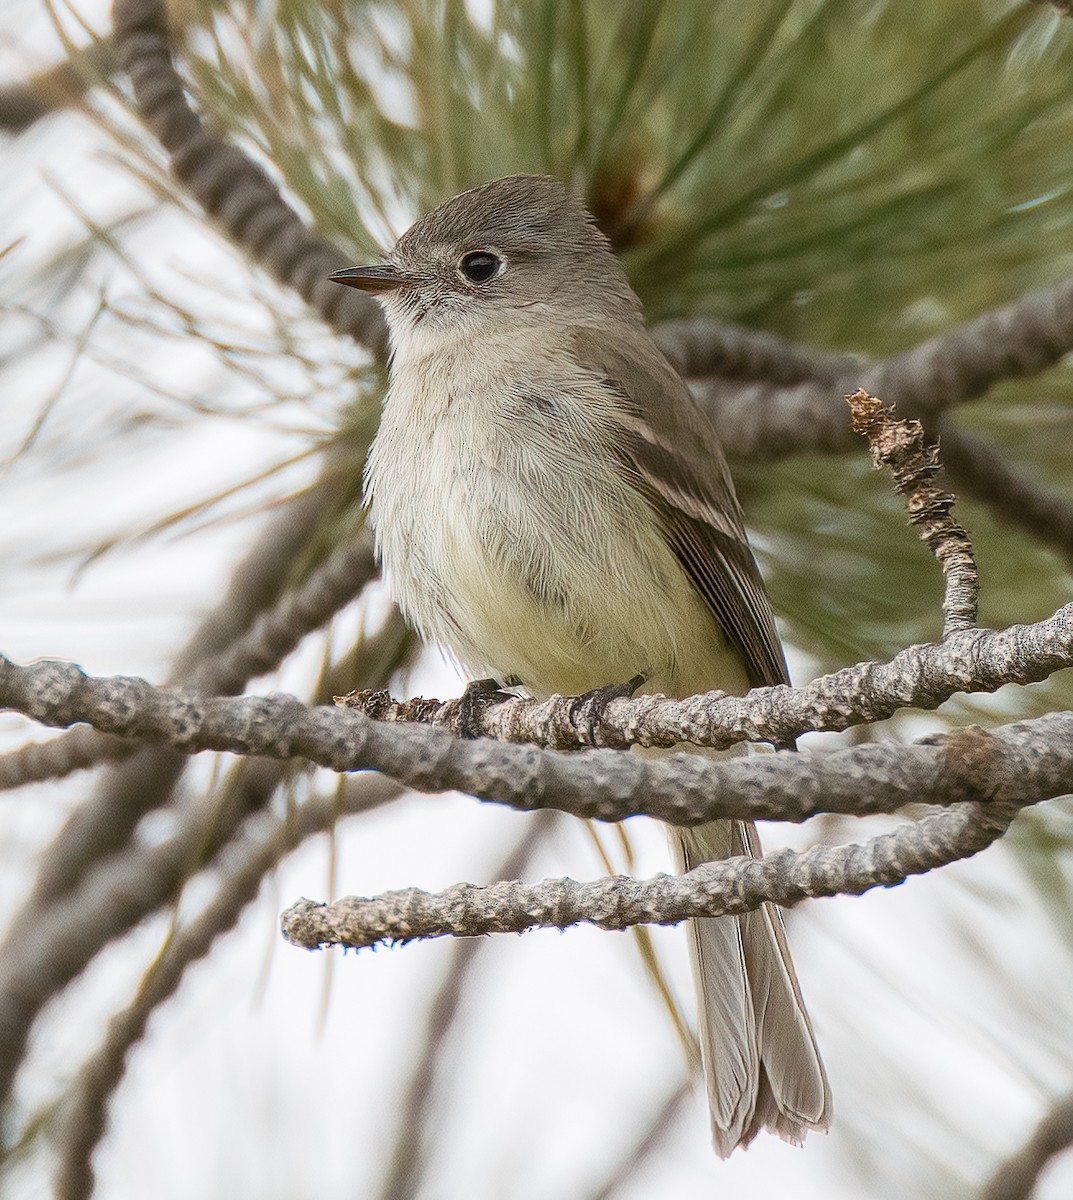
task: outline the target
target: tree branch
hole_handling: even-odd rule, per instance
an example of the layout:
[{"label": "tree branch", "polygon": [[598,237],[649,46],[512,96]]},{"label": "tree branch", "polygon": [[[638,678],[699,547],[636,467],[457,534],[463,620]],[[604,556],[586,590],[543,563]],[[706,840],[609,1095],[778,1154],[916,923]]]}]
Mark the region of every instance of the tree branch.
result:
[{"label": "tree branch", "polygon": [[[262,811],[283,780],[283,762],[263,758],[244,761],[225,785],[198,797],[195,803],[178,811],[175,834],[162,843],[146,846],[134,841],[111,855],[100,853],[85,863],[76,886],[36,901],[35,894],[24,904],[6,935],[0,960],[0,1102],[7,1096],[24,1053],[32,1024],[45,1004],[77,976],[99,951],[163,905],[173,901],[188,878],[215,858],[252,814]],[[388,622],[366,645],[357,666],[372,681],[386,679],[399,659],[393,648],[409,645],[409,636],[399,619]],[[167,755],[168,765],[185,761],[177,754],[157,747],[142,751],[131,760],[124,782],[134,793],[137,783],[133,768],[156,755]],[[155,771],[151,760],[142,791],[153,788],[168,774]],[[326,680],[329,695],[333,680]]]},{"label": "tree branch", "polygon": [[200,204],[220,224],[231,241],[245,250],[283,285],[293,288],[330,326],[350,336],[378,356],[386,350],[386,325],[378,305],[369,295],[331,283],[328,277],[346,258],[327,240],[308,230],[263,169],[238,148],[207,130],[188,102],[172,58],[164,0],[115,0],[113,7],[114,38],[134,88],[135,99],[141,114],[168,154],[174,174]]},{"label": "tree branch", "polygon": [[951,513],[955,498],[938,487],[934,480],[940,469],[937,446],[927,446],[920,421],[893,419],[893,405],[885,409],[879,400],[862,390],[845,397],[851,408],[851,423],[854,430],[868,438],[875,467],[887,466],[893,475],[896,489],[905,502],[911,522],[919,526],[920,536],[942,567],[946,583],[942,608],[944,615],[943,639],[957,632],[976,627],[979,586],[973,550],[967,534]]},{"label": "tree branch", "polygon": [[[854,438],[841,406],[841,395],[859,388],[895,404],[910,417],[925,418],[979,397],[998,381],[1034,374],[1055,363],[1073,348],[1073,280],[1072,276],[1048,288],[1032,292],[1007,305],[988,311],[916,346],[872,365],[859,367],[833,377],[826,372],[783,387],[766,382],[745,386],[720,379],[690,377],[695,392],[710,408],[726,452],[737,457],[771,459],[809,451],[832,451],[850,449]],[[703,348],[695,345],[690,352],[699,359]],[[758,334],[762,346],[770,335]]]},{"label": "tree branch", "polygon": [[663,321],[651,330],[653,338],[681,375],[694,378],[717,376],[721,378],[785,385],[821,380],[832,382],[857,372],[865,364],[854,356],[793,343],[769,331],[749,328],[703,317],[693,317]]},{"label": "tree branch", "polygon": [[292,697],[201,698],[129,678],[92,679],[72,664],[45,662],[22,668],[0,658],[0,702],[52,725],[87,720],[106,731],[164,743],[186,754],[212,749],[277,758],[301,757],[334,770],[375,769],[425,791],[459,790],[527,812],[547,807],[599,820],[616,821],[635,815],[649,815],[679,826],[726,818],[802,821],[821,812],[864,814],[893,811],[915,801],[947,804],[979,795],[1021,803],[1057,796],[1073,789],[1073,713],[1058,712],[985,732],[971,728],[912,744],[872,743],[822,756],[785,752],[716,762],[690,753],[652,759],[600,749],[576,756],[487,740],[463,741],[442,730],[410,725],[389,726],[346,710],[306,707]]},{"label": "tree branch", "polygon": [[281,931],[290,943],[310,950],[334,944],[357,948],[390,942],[449,936],[463,937],[590,924],[606,930],[620,930],[639,924],[674,924],[686,919],[745,913],[769,901],[788,907],[806,898],[862,893],[878,886],[887,886],[980,852],[1003,834],[1019,809],[1019,805],[965,802],[857,846],[817,847],[798,853],[787,850],[759,859],[743,856],[705,864],[683,875],[659,875],[643,882],[619,875],[587,883],[564,878],[533,884],[502,882],[483,887],[463,883],[434,894],[411,888],[370,898],[350,897],[325,905],[302,899],[281,915]]},{"label": "tree branch", "polygon": [[[681,700],[656,694],[610,701],[594,718],[592,734],[597,746],[622,748],[632,745],[671,747],[685,742],[724,749],[744,740],[786,745],[807,731],[838,731],[891,717],[900,709],[914,707],[933,709],[956,694],[997,690],[1006,684],[1039,682],[1060,669],[1073,666],[1073,603],[1041,623],[998,631],[965,630],[940,643],[909,647],[887,663],[861,663],[817,679],[800,688],[776,687],[755,689],[742,698],[715,692]],[[555,695],[546,701],[515,698],[468,715],[482,736],[572,751],[592,745],[588,723],[578,720],[575,700]],[[428,724],[461,733],[465,724],[458,699],[394,701],[386,691],[355,691],[336,701],[380,721]]]}]

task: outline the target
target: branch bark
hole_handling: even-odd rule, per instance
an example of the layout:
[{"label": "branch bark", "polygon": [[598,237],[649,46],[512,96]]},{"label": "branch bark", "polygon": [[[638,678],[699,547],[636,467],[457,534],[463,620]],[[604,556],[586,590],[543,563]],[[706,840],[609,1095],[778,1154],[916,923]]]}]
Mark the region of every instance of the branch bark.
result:
[{"label": "branch bark", "polygon": [[778,687],[755,689],[742,698],[715,692],[681,700],[656,694],[613,700],[593,715],[592,728],[572,698],[554,696],[544,702],[517,698],[464,715],[457,699],[394,701],[386,691],[355,691],[336,701],[380,721],[428,724],[461,733],[471,720],[482,736],[562,750],[574,750],[593,745],[621,748],[632,745],[671,747],[685,742],[724,749],[744,740],[786,745],[806,731],[842,731],[857,725],[887,719],[904,707],[934,708],[959,692],[993,691],[1005,685],[1039,682],[1058,670],[1073,666],[1073,603],[1041,623],[998,631],[966,629],[941,643],[909,647],[887,663],[861,663],[820,678],[800,688]]},{"label": "branch bark", "polygon": [[920,536],[942,567],[945,579],[943,639],[957,632],[976,627],[979,586],[974,554],[967,533],[951,515],[955,497],[939,488],[934,479],[940,469],[937,446],[927,446],[922,425],[916,420],[898,420],[893,417],[893,406],[885,408],[879,400],[861,389],[845,397],[851,408],[851,423],[854,430],[868,438],[875,467],[888,466],[893,476],[896,489],[905,502],[911,522],[918,526]]},{"label": "branch bark", "polygon": [[689,918],[741,914],[770,901],[786,907],[808,898],[846,894],[858,895],[878,886],[888,886],[979,852],[1005,833],[1020,805],[966,802],[858,845],[812,848],[800,853],[782,851],[760,859],[743,856],[703,865],[683,875],[659,875],[645,882],[618,875],[588,883],[563,878],[534,884],[503,882],[484,887],[462,883],[434,895],[413,888],[369,898],[348,897],[327,905],[301,899],[281,915],[281,933],[291,943],[311,950],[335,944],[356,948],[391,942],[447,936],[463,937],[590,924],[606,930],[620,930],[639,924],[674,924]]},{"label": "branch bark", "polygon": [[[1073,276],[971,319],[939,335],[877,363],[830,375],[825,364],[818,374],[781,387],[767,380],[746,386],[727,379],[689,376],[697,395],[709,406],[728,455],[742,458],[773,459],[810,451],[841,451],[852,447],[854,437],[843,412],[841,396],[859,388],[897,405],[905,415],[925,419],[977,398],[1001,380],[1032,375],[1052,365],[1073,349],[1073,281]],[[689,353],[698,359],[703,348],[694,344]],[[768,335],[760,334],[761,344],[766,347]]]},{"label": "branch bark", "polygon": [[377,769],[415,788],[433,792],[456,789],[524,811],[551,808],[607,822],[645,814],[676,825],[693,825],[717,818],[802,821],[821,812],[856,814],[888,813],[915,802],[946,804],[984,796],[993,801],[1032,802],[1073,791],[1073,713],[1058,712],[987,731],[969,728],[911,744],[873,743],[820,756],[787,752],[717,762],[691,753],[653,759],[601,749],[575,755],[482,739],[465,742],[443,731],[412,725],[389,726],[345,710],[306,707],[293,697],[202,698],[128,678],[92,679],[71,664],[46,662],[23,668],[0,659],[0,702],[53,725],[88,720],[106,731],[167,744],[184,753],[219,750],[277,758],[301,757],[334,770]]},{"label": "branch bark", "polygon": [[[23,1057],[33,1022],[49,1000],[75,978],[100,951],[164,904],[173,902],[187,879],[214,859],[252,816],[262,811],[283,780],[282,761],[250,758],[224,786],[197,797],[196,802],[178,810],[174,835],[165,841],[147,846],[134,841],[110,854],[99,853],[84,863],[76,886],[36,899],[36,890],[21,909],[6,936],[0,958],[0,1102],[7,1097]],[[384,680],[399,660],[394,648],[409,645],[409,636],[397,618],[367,642],[358,667],[372,680]],[[132,758],[125,778],[135,802],[145,803],[145,794],[170,775],[148,770],[139,795],[134,768],[157,754],[166,756],[165,768],[185,759],[161,747],[151,747]]]}]

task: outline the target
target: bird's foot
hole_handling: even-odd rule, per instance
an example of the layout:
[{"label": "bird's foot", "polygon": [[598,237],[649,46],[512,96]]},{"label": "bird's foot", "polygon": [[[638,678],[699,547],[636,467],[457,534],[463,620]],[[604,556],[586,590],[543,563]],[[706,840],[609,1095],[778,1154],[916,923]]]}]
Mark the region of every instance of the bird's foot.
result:
[{"label": "bird's foot", "polygon": [[482,736],[481,719],[484,710],[494,705],[515,698],[501,689],[498,681],[492,678],[485,678],[469,682],[458,702],[458,733],[465,738],[477,738]]},{"label": "bird's foot", "polygon": [[611,701],[621,698],[630,698],[646,681],[646,676],[641,673],[622,683],[605,685],[592,690],[576,698],[571,705],[569,714],[571,723],[575,728],[586,731],[588,745],[597,746],[596,731]]}]

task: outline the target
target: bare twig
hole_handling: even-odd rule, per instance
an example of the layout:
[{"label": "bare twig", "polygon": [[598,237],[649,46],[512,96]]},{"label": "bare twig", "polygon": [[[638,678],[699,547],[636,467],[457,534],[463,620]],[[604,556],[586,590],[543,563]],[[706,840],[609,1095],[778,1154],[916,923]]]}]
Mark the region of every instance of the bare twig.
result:
[{"label": "bare twig", "polygon": [[904,500],[912,523],[918,525],[921,538],[942,567],[946,583],[943,604],[945,638],[976,625],[979,584],[973,552],[967,533],[950,513],[956,498],[938,487],[934,479],[940,469],[937,446],[927,446],[920,421],[893,419],[893,405],[886,409],[879,400],[861,389],[845,397],[851,408],[853,430],[868,438],[875,467],[888,466],[893,476],[896,488]]},{"label": "bare twig", "polygon": [[966,802],[858,845],[820,846],[798,853],[787,850],[759,859],[742,856],[703,865],[683,875],[659,875],[643,882],[619,875],[587,883],[564,878],[533,884],[507,881],[483,887],[462,883],[435,895],[411,888],[370,898],[348,897],[327,905],[301,899],[281,915],[283,937],[307,950],[335,944],[358,948],[389,942],[449,936],[471,936],[587,924],[616,931],[641,923],[673,924],[690,918],[744,913],[770,901],[787,907],[809,897],[855,894],[892,884],[978,853],[1002,835],[1018,811],[1018,805]]},{"label": "bare twig", "polygon": [[1073,1145],[1073,1095],[1059,1102],[1047,1113],[1025,1145],[1014,1155],[1001,1164],[980,1193],[980,1200],[1029,1200],[1044,1169],[1053,1158]]},{"label": "bare twig", "polygon": [[343,791],[311,798],[283,818],[277,818],[250,833],[231,848],[219,866],[220,881],[214,896],[198,915],[172,935],[143,978],[133,1002],[109,1020],[104,1043],[81,1067],[64,1100],[60,1127],[55,1138],[59,1158],[53,1192],[57,1200],[86,1200],[93,1192],[92,1154],[105,1129],[108,1103],[123,1077],[129,1052],[141,1040],[151,1015],[176,992],[189,967],[209,953],[218,938],[234,927],[245,907],[255,899],[266,876],[284,856],[307,838],[330,827],[339,817],[369,810],[394,800],[402,789],[382,776],[363,776],[348,781]]}]

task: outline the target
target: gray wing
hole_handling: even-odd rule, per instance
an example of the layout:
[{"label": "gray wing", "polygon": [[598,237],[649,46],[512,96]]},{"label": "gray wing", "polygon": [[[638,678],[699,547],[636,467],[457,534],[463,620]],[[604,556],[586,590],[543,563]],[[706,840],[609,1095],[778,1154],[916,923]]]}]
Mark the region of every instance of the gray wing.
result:
[{"label": "gray wing", "polygon": [[715,429],[684,383],[643,330],[627,329],[614,338],[598,330],[579,328],[573,337],[579,363],[597,375],[623,399],[620,453],[627,477],[644,494],[657,514],[670,547],[730,641],[741,650],[752,687],[787,683],[788,675],[769,600],[745,534],[742,516]]}]

